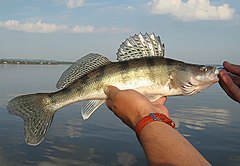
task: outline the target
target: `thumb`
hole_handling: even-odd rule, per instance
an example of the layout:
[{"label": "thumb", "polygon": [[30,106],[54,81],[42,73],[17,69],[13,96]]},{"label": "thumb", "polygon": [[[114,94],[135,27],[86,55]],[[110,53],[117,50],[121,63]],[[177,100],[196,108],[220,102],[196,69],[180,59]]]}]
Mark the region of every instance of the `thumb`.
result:
[{"label": "thumb", "polygon": [[104,92],[108,99],[113,99],[119,90],[117,87],[113,86],[105,86],[104,88]]}]

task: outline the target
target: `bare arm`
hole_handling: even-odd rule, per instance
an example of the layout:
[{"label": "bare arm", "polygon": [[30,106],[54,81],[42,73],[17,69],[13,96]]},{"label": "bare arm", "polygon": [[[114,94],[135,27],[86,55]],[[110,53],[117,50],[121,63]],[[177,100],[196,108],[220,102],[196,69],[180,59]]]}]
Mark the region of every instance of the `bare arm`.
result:
[{"label": "bare arm", "polygon": [[224,62],[223,64],[225,69],[221,70],[219,76],[219,83],[220,85],[230,98],[231,98],[236,101],[240,103],[240,66],[238,65],[231,64],[228,62]]},{"label": "bare arm", "polygon": [[[139,136],[139,140],[147,157],[148,161],[150,165],[210,165],[196,149],[179,133],[177,131],[167,124],[162,122],[157,121],[149,124],[144,127]],[[105,92],[108,97],[106,103],[109,108],[128,126],[133,129],[139,120],[150,113],[162,113],[169,116],[167,108],[163,105],[167,98],[164,97],[152,103],[143,95],[133,90],[120,90],[115,87],[109,86],[111,87],[106,88]]]}]

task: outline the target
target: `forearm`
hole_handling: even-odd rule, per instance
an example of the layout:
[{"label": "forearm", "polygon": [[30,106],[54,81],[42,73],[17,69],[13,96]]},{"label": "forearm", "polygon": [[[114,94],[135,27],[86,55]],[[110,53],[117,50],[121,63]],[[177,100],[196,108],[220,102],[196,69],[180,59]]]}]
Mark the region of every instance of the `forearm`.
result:
[{"label": "forearm", "polygon": [[168,125],[162,122],[152,122],[144,127],[141,132],[139,139],[140,143],[141,143],[150,165],[185,165],[183,166],[190,165],[210,165],[207,160],[203,158],[203,157],[185,138],[174,129]]},{"label": "forearm", "polygon": [[117,87],[109,87],[104,89],[105,94],[108,96],[106,103],[109,108],[128,126],[133,129],[137,129],[138,136],[140,143],[141,143],[150,165],[202,165],[210,165],[197,151],[191,144],[174,129],[166,123],[157,121],[152,122],[139,129],[138,126],[142,119],[143,118],[149,115],[149,113],[158,113],[166,115],[168,117],[168,112],[167,108],[163,105],[167,98],[162,98],[152,103],[143,95],[132,90],[128,90],[122,91],[116,88]]}]

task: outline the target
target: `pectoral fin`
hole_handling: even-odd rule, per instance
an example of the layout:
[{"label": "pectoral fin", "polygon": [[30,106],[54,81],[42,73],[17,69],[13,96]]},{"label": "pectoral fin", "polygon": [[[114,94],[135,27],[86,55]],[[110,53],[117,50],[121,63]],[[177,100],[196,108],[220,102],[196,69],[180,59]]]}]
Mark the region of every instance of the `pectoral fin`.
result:
[{"label": "pectoral fin", "polygon": [[94,111],[99,107],[101,107],[99,106],[105,102],[105,100],[89,100],[87,101],[83,104],[83,108],[81,109],[81,113],[84,120],[89,118]]}]

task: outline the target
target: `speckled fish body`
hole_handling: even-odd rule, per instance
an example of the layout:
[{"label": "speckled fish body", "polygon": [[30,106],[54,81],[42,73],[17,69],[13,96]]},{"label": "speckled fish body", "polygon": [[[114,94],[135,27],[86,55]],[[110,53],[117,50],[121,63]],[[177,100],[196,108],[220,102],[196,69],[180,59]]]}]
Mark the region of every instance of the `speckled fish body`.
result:
[{"label": "speckled fish body", "polygon": [[[53,96],[60,96],[60,98],[66,98],[65,101],[64,105],[74,102],[84,100],[105,100],[106,96],[103,92],[103,88],[108,85],[112,85],[116,86],[121,89],[134,89],[147,96],[152,100],[162,96],[185,95],[191,95],[199,92],[214,83],[218,80],[216,77],[218,71],[217,71],[215,67],[189,64],[182,62],[166,58],[156,57],[149,57],[147,58],[133,59],[133,60],[118,62],[113,62],[107,65],[102,66],[99,68],[87,74],[86,74],[66,88],[54,94]],[[201,77],[205,77],[209,76],[208,81],[207,79],[203,81],[199,80],[199,84],[193,84],[198,83],[198,79],[194,80],[195,76]],[[68,98],[71,101],[67,101]],[[203,70],[207,70],[206,72]]]}]

